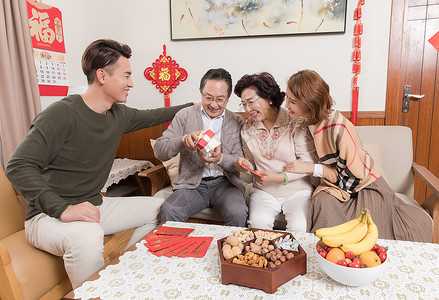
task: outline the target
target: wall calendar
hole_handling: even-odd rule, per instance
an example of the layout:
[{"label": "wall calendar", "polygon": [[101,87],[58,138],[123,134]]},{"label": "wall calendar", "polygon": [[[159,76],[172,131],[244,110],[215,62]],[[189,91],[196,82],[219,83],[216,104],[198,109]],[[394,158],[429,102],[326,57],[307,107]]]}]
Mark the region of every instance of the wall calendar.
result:
[{"label": "wall calendar", "polygon": [[68,91],[68,79],[67,72],[66,55],[62,22],[62,15],[60,10],[54,7],[32,0],[27,0],[27,6],[29,27],[31,36],[34,53],[34,57],[40,94],[42,96],[66,96]]}]

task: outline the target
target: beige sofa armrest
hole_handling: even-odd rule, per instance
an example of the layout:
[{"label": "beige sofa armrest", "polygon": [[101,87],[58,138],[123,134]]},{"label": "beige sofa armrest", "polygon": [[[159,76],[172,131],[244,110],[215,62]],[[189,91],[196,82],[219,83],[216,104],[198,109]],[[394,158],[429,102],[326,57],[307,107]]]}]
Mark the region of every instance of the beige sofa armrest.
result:
[{"label": "beige sofa armrest", "polygon": [[138,176],[146,181],[146,185],[148,186],[150,191],[150,195],[153,196],[160,190],[165,187],[170,185],[170,180],[165,168],[162,163],[158,165],[153,167],[142,171],[138,173]]}]

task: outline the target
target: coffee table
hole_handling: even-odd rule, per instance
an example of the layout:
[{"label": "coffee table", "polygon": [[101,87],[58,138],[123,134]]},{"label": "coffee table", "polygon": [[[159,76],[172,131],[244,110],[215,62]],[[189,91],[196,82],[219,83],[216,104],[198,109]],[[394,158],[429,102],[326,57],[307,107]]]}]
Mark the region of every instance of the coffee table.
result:
[{"label": "coffee table", "polygon": [[379,245],[389,246],[388,269],[384,271],[378,280],[368,285],[359,287],[347,287],[332,280],[321,270],[316,257],[315,245],[318,239],[311,233],[293,233],[307,253],[307,273],[296,277],[278,288],[274,294],[268,294],[261,290],[244,287],[232,284],[228,285],[221,284],[221,272],[216,241],[241,228],[215,225],[174,222],[166,222],[164,226],[195,228],[189,236],[213,236],[214,238],[204,258],[157,257],[149,252],[142,242],[138,243],[116,260],[66,296],[64,299],[94,298],[107,299],[340,299],[437,299],[439,294],[439,244],[386,240],[379,240]]}]

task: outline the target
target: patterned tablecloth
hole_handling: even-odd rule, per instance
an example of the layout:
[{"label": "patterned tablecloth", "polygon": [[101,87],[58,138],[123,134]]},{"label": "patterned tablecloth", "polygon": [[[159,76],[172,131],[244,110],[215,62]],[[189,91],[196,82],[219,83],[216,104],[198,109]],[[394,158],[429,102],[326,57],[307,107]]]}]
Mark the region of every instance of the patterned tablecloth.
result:
[{"label": "patterned tablecloth", "polygon": [[104,194],[111,185],[119,183],[122,179],[126,179],[129,176],[148,168],[154,167],[154,163],[153,165],[152,162],[145,160],[133,160],[125,158],[122,159],[118,158],[114,160],[110,173],[106,182],[104,186],[101,191]]},{"label": "patterned tablecloth", "polygon": [[317,239],[314,235],[305,233],[293,233],[307,253],[307,272],[305,276],[300,275],[279,287],[274,294],[267,294],[263,291],[231,284],[221,285],[221,273],[216,240],[228,236],[231,232],[241,228],[212,225],[172,222],[167,222],[166,226],[195,228],[189,236],[213,236],[214,238],[205,256],[200,258],[157,257],[148,252],[143,243],[138,243],[135,251],[125,253],[120,259],[120,263],[108,267],[100,272],[100,279],[85,283],[75,290],[75,297],[84,299],[98,297],[102,299],[288,299],[439,299],[439,245],[435,244],[385,240],[379,240],[379,244],[389,247],[389,260],[388,269],[384,271],[378,280],[366,286],[356,287],[347,287],[332,280],[320,268],[316,256],[315,246]]}]

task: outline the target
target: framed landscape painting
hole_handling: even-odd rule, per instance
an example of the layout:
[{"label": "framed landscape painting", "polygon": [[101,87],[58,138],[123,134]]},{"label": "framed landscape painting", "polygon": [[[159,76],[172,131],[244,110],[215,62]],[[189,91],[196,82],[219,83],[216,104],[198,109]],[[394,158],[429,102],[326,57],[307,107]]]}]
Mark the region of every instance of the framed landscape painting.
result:
[{"label": "framed landscape painting", "polygon": [[307,34],[336,33],[345,33],[347,0],[170,0],[171,20],[171,40],[220,38],[265,36]]}]

